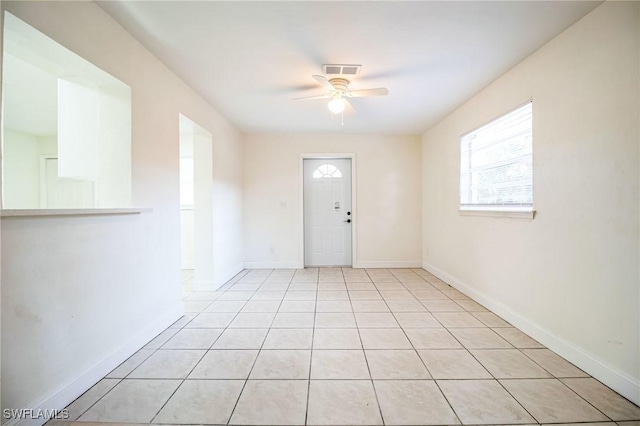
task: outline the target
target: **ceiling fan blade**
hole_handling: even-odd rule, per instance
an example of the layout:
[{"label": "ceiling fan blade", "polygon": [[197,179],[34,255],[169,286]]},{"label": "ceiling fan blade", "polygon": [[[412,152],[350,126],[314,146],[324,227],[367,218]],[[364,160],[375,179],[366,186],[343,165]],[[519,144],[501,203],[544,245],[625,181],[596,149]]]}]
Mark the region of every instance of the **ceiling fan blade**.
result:
[{"label": "ceiling fan blade", "polygon": [[347,111],[351,112],[355,112],[355,109],[351,103],[349,102],[347,98],[342,98],[345,103],[346,108],[344,109]]},{"label": "ceiling fan blade", "polygon": [[335,90],[334,89],[334,88],[328,80],[324,76],[320,75],[313,75],[312,77],[325,89],[331,91]]},{"label": "ceiling fan blade", "polygon": [[320,95],[318,96],[311,96],[294,98],[291,100],[297,100],[314,99],[326,99],[331,98],[331,95]]},{"label": "ceiling fan blade", "polygon": [[389,93],[388,89],[384,88],[375,88],[373,89],[357,90],[349,91],[346,95],[350,97],[359,97],[380,96],[385,96]]}]

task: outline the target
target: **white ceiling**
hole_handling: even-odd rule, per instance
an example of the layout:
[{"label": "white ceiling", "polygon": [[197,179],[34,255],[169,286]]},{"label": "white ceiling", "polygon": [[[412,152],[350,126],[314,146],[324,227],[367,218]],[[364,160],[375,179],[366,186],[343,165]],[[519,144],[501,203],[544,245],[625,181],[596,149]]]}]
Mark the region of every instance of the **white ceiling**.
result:
[{"label": "white ceiling", "polygon": [[[199,93],[241,131],[249,133],[332,133],[421,134],[445,115],[597,6],[599,2],[570,1],[430,2],[421,1],[355,2],[325,1],[259,2],[207,1],[125,1],[99,2],[100,6]],[[391,93],[386,97],[351,99],[355,110],[345,113],[344,124],[331,119],[325,100],[291,101],[294,97],[324,94],[311,75],[322,73],[321,65],[327,63],[362,64],[362,70],[349,87],[354,90],[386,86]]]}]

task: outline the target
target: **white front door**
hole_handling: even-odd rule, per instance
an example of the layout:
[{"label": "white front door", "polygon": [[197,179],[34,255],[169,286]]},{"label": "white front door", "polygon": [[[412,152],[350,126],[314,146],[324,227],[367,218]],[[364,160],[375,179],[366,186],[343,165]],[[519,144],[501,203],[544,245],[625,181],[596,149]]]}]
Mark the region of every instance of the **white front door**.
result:
[{"label": "white front door", "polygon": [[352,239],[351,178],[351,159],[303,159],[304,189],[304,230],[305,266],[352,266],[352,260]]}]

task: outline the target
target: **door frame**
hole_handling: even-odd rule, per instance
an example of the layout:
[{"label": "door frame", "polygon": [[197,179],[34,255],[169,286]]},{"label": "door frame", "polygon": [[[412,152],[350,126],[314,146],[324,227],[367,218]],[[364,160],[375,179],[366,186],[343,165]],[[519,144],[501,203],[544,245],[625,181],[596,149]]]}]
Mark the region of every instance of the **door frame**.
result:
[{"label": "door frame", "polygon": [[351,258],[352,268],[358,268],[357,255],[356,233],[357,227],[357,209],[356,202],[357,198],[356,173],[356,153],[305,153],[300,154],[299,165],[299,235],[299,255],[298,268],[303,269],[305,266],[305,246],[304,217],[304,159],[351,159],[351,210],[352,214],[351,239]]}]

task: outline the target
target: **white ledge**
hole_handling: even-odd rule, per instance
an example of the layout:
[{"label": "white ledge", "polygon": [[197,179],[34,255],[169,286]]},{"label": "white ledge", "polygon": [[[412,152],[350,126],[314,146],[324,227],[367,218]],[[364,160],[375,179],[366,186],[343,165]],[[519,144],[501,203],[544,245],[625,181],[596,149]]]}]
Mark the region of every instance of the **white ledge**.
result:
[{"label": "white ledge", "polygon": [[36,217],[59,216],[83,216],[106,215],[116,215],[139,214],[145,212],[150,212],[153,210],[149,208],[98,208],[94,209],[6,209],[0,210],[0,217]]},{"label": "white ledge", "polygon": [[458,211],[460,215],[467,216],[501,217],[505,218],[526,219],[534,219],[536,211],[532,209],[512,209],[498,208],[494,209],[488,208],[470,208],[460,208]]}]

